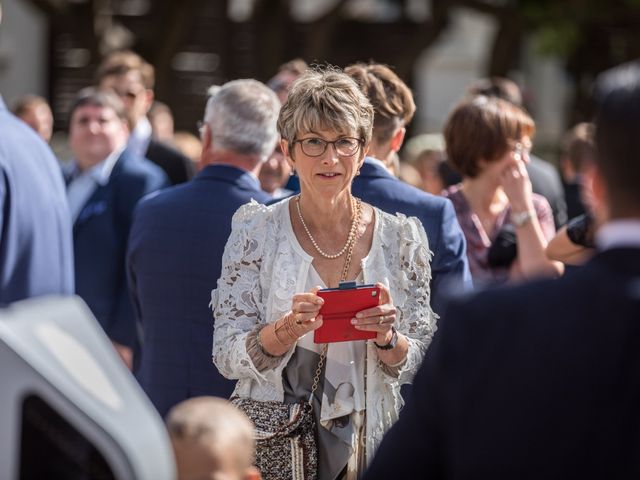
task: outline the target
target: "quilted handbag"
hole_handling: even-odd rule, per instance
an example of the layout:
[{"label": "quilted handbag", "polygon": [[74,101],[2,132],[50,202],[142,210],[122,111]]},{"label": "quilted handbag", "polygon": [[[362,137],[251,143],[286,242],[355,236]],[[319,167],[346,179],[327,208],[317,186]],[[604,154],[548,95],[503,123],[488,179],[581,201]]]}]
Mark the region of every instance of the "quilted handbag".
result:
[{"label": "quilted handbag", "polygon": [[317,448],[315,436],[315,421],[311,404],[304,402],[290,404],[274,401],[260,401],[244,398],[234,397],[230,401],[240,409],[253,421],[255,428],[255,437],[257,442],[256,457],[256,465],[260,470],[265,480],[317,480]]}]

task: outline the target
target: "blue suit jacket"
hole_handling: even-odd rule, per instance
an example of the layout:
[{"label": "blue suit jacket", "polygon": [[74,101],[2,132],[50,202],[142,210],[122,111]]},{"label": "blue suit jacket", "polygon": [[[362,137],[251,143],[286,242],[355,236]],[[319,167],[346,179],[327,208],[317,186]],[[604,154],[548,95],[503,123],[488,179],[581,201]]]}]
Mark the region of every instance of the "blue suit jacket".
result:
[{"label": "blue suit jacket", "polygon": [[365,479],[410,478],[448,479],[623,479],[640,478],[640,256],[640,247],[601,252],[589,263],[557,280],[546,280],[516,287],[484,291],[465,301],[452,301],[414,382],[413,392],[395,425],[385,437]]},{"label": "blue suit jacket", "polygon": [[11,114],[0,96],[0,304],[5,304],[30,297],[49,294],[73,294],[74,283],[71,223],[62,176],[57,161],[48,146],[32,129]]},{"label": "blue suit jacket", "polygon": [[436,313],[441,314],[449,293],[457,293],[471,288],[471,282],[466,253],[466,243],[461,229],[457,220],[453,206],[449,200],[426,193],[401,181],[389,173],[383,166],[366,157],[359,174],[354,180],[352,188],[353,194],[370,204],[390,214],[400,213],[419,218],[426,232],[430,249],[433,253],[432,263],[431,298],[431,306]]},{"label": "blue suit jacket", "polygon": [[173,405],[192,396],[209,395],[227,397],[231,394],[235,383],[222,377],[212,362],[213,317],[209,305],[212,291],[220,275],[222,256],[231,228],[231,218],[239,207],[253,199],[262,203],[271,198],[260,187],[258,181],[248,173],[235,167],[223,165],[209,165],[188,183],[176,186],[145,199],[137,208],[130,238],[127,263],[130,289],[137,318],[142,322],[144,338],[141,365],[137,376],[142,386],[163,417]]},{"label": "blue suit jacket", "polygon": [[125,267],[126,246],[134,209],[139,200],[145,195],[168,185],[168,179],[161,169],[145,159],[133,157],[125,150],[117,160],[107,184],[97,188],[81,210],[73,226],[75,258],[76,293],[83,298],[107,334],[112,340],[135,349],[139,340],[127,287]]}]

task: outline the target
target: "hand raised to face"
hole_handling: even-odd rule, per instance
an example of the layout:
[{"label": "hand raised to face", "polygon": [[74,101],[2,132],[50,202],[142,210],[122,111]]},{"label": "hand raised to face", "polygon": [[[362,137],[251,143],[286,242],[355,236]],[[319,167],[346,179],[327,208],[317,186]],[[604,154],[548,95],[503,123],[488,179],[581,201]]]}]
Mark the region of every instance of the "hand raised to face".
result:
[{"label": "hand raised to face", "polygon": [[527,153],[516,147],[521,144],[517,144],[512,153],[512,157],[506,164],[500,175],[501,184],[514,212],[520,212],[529,210],[533,208],[532,197],[532,185],[526,167],[524,158]]}]

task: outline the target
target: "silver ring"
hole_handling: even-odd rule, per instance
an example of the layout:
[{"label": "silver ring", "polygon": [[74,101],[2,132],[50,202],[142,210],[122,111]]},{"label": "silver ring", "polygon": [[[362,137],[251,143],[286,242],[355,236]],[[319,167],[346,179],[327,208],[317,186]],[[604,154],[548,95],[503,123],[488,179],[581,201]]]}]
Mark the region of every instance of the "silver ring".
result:
[{"label": "silver ring", "polygon": [[380,315],[379,318],[378,324],[380,325],[383,324],[384,320],[384,316]]}]

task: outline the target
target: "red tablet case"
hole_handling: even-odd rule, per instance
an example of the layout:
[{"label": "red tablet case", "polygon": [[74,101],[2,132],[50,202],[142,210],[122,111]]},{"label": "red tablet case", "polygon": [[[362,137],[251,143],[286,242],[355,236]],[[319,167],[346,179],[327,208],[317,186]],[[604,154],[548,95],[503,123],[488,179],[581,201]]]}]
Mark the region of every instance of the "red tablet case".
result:
[{"label": "red tablet case", "polygon": [[376,332],[358,330],[351,324],[351,320],[357,312],[379,305],[380,288],[373,286],[362,286],[353,288],[321,290],[316,294],[324,299],[324,303],[319,313],[323,316],[323,325],[314,332],[314,343],[328,343],[372,339],[376,337]]}]

